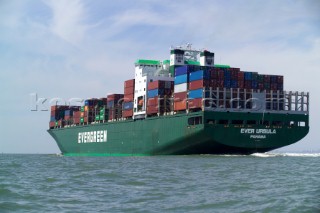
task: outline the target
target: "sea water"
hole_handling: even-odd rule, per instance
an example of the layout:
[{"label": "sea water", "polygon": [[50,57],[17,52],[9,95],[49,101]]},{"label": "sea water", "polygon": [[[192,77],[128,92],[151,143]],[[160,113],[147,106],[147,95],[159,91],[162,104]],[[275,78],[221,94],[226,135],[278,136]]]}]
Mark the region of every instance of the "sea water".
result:
[{"label": "sea water", "polygon": [[266,154],[254,154],[249,156],[207,155],[174,156],[134,157],[65,157],[57,155],[26,155],[4,154],[0,155],[0,212],[162,212],[320,212],[320,154],[277,154],[270,153]]}]

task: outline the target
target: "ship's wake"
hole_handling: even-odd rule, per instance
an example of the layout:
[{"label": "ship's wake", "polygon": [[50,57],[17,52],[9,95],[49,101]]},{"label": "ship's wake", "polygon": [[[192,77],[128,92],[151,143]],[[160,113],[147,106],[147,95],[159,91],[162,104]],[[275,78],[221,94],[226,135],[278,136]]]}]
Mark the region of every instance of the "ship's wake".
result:
[{"label": "ship's wake", "polygon": [[320,157],[320,153],[254,153],[252,154],[251,155],[251,156],[258,157],[265,157],[263,158],[270,157]]}]

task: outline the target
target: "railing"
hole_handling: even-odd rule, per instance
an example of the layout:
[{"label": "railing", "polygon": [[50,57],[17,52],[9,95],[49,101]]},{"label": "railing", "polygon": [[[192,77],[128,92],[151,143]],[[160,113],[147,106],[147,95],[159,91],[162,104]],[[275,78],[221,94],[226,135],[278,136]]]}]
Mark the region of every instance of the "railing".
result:
[{"label": "railing", "polygon": [[309,93],[302,92],[282,91],[263,90],[249,89],[229,89],[211,88],[209,89],[203,90],[203,106],[204,110],[213,110],[220,111],[218,110],[241,111],[249,111],[266,112],[264,111],[295,113],[309,113]]}]

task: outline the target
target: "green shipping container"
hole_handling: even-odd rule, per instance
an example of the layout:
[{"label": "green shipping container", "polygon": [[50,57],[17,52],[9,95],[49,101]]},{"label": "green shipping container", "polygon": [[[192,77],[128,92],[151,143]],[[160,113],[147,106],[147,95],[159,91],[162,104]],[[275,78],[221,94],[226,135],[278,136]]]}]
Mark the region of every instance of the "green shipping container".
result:
[{"label": "green shipping container", "polygon": [[84,108],[86,107],[82,106],[80,110],[82,111],[80,112],[84,112]]},{"label": "green shipping container", "polygon": [[81,124],[82,123],[84,122],[84,118],[82,116],[80,119]]}]

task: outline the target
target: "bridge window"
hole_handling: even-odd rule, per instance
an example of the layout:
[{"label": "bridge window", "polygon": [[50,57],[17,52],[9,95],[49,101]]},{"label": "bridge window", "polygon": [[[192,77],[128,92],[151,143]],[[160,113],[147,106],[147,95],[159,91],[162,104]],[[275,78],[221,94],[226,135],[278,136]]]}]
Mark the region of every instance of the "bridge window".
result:
[{"label": "bridge window", "polygon": [[247,120],[246,124],[247,123],[249,125],[253,125],[257,124],[257,121],[255,120]]},{"label": "bridge window", "polygon": [[229,121],[227,120],[219,120],[219,124],[221,124],[225,125],[229,123]]},{"label": "bridge window", "polygon": [[282,126],[283,124],[283,122],[281,121],[272,121],[272,125],[277,126]]},{"label": "bridge window", "polygon": [[188,119],[188,125],[197,125],[202,124],[202,116],[198,116],[196,117],[192,117]]},{"label": "bridge window", "polygon": [[232,120],[232,124],[241,125],[245,122],[242,120]]},{"label": "bridge window", "polygon": [[208,124],[215,124],[216,122],[216,121],[212,119],[209,119],[205,122]]}]

